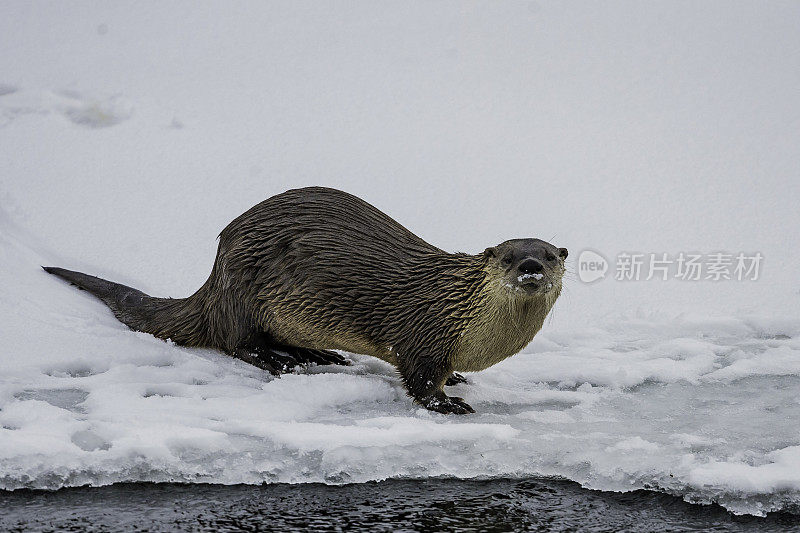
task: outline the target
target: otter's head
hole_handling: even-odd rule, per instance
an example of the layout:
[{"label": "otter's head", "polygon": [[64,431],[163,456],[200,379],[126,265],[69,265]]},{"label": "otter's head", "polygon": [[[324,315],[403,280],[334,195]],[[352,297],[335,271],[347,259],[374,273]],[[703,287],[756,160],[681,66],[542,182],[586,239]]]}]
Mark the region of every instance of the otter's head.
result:
[{"label": "otter's head", "polygon": [[486,249],[484,253],[487,263],[487,269],[491,276],[498,278],[502,285],[521,295],[544,295],[553,291],[557,293],[561,290],[562,277],[565,271],[564,262],[568,255],[567,248],[558,248],[547,242],[537,239],[512,239],[504,242],[496,246]]}]

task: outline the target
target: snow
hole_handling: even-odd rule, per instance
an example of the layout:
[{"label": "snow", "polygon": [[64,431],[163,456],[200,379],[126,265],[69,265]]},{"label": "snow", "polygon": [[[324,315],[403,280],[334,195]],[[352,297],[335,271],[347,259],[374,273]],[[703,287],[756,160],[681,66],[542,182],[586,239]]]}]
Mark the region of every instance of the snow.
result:
[{"label": "snow", "polygon": [[[795,28],[800,6],[758,3],[553,5],[533,3],[269,3],[234,12],[226,3],[81,3],[65,6],[15,0],[0,5],[0,428],[0,488],[46,488],[131,481],[342,483],[401,477],[560,476],[603,490],[659,489],[699,502],[717,501],[738,514],[797,509],[800,496],[800,302],[798,214],[800,157],[796,144],[800,37]],[[105,277],[160,296],[188,296],[208,277],[221,227],[258,201],[292,187],[316,184],[338,187],[363,197],[438,247],[477,253],[508,238],[538,237],[571,250],[562,295],[542,331],[523,352],[448,389],[477,409],[476,415],[444,417],[410,402],[394,369],[377,359],[352,354],[353,367],[316,367],[278,379],[214,351],[182,348],[127,329],[99,302],[41,271],[39,265],[57,265]],[[757,281],[615,281],[612,270],[590,285],[577,279],[574,260],[586,248],[610,258],[619,253],[763,253],[763,273]]]}]

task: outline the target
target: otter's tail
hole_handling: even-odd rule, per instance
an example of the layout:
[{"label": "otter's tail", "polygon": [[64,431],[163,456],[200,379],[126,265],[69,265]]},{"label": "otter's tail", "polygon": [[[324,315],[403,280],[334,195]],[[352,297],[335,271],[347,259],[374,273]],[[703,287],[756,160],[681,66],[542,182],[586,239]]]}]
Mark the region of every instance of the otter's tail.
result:
[{"label": "otter's tail", "polygon": [[163,339],[170,339],[178,344],[194,346],[207,346],[206,330],[203,326],[202,316],[192,297],[184,299],[156,298],[130,287],[78,272],[56,267],[41,267],[47,272],[61,278],[90,293],[105,303],[119,320],[133,330],[149,333]]}]

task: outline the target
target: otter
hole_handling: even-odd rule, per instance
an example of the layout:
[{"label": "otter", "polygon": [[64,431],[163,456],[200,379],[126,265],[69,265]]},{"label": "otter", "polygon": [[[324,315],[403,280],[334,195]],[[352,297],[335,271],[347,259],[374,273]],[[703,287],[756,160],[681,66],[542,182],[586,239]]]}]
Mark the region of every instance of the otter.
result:
[{"label": "otter", "polygon": [[477,254],[448,253],[428,243],[373,206],[348,193],[319,186],[286,191],[261,202],[231,222],[220,234],[216,258],[209,278],[195,294],[181,299],[152,297],[133,288],[74,271],[53,267],[42,268],[101,299],[126,326],[184,346],[214,348],[275,374],[301,364],[350,364],[337,350],[374,356],[396,366],[410,396],[421,405],[436,412],[462,414],[475,412],[462,398],[445,395],[443,386],[465,380],[457,372],[481,371],[520,351],[533,339],[560,294],[568,251],[538,239],[512,239]]}]

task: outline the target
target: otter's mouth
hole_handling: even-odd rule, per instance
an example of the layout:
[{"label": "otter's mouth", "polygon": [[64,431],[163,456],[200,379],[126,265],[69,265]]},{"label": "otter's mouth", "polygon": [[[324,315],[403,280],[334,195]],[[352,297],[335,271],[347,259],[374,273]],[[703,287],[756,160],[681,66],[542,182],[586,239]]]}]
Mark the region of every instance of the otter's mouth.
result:
[{"label": "otter's mouth", "polygon": [[527,273],[518,276],[516,279],[518,286],[530,294],[544,294],[553,289],[554,284],[543,273]]}]

